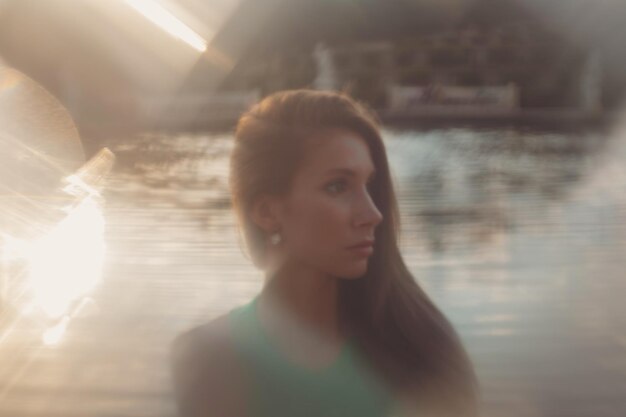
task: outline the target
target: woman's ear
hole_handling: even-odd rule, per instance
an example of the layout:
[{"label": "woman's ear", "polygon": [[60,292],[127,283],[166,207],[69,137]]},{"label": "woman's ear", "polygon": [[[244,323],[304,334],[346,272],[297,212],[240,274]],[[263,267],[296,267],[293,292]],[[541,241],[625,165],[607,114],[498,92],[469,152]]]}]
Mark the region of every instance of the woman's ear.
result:
[{"label": "woman's ear", "polygon": [[277,204],[276,200],[268,196],[261,196],[252,205],[251,211],[250,213],[252,221],[259,227],[268,233],[271,233],[275,231],[279,228],[279,220],[277,214]]}]

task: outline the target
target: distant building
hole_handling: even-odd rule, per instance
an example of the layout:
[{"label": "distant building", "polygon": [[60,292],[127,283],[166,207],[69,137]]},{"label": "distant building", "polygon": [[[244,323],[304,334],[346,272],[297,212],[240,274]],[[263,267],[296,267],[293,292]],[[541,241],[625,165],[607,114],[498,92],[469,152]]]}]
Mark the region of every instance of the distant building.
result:
[{"label": "distant building", "polygon": [[[602,83],[602,72],[597,66],[590,72],[587,58],[589,51],[569,41],[539,22],[524,20],[485,27],[467,24],[461,28],[375,41],[337,41],[329,45],[336,77],[338,90],[346,90],[377,107],[388,107],[390,86],[423,87],[435,84],[459,87],[514,87],[518,93],[517,102],[522,108],[550,107],[580,107],[585,100],[581,100],[581,82],[594,86],[594,101],[601,101]],[[312,48],[286,48],[266,51],[245,57],[233,71],[223,88],[239,90],[247,88],[259,88],[263,95],[279,89],[315,86],[316,65]],[[590,87],[585,94],[591,94]],[[589,76],[597,77],[590,81]]]}]

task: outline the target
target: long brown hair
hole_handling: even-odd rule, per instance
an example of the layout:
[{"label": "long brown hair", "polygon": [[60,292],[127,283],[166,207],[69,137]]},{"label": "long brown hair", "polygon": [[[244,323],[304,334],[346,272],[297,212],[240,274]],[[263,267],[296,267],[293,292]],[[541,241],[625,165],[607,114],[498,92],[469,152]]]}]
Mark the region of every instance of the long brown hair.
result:
[{"label": "long brown hair", "polygon": [[261,268],[264,264],[265,235],[263,231],[250,219],[249,212],[255,199],[263,193],[281,195],[289,192],[291,181],[306,150],[304,138],[328,128],[346,128],[366,139],[377,173],[371,188],[371,197],[384,218],[375,231],[375,247],[365,275],[357,280],[339,280],[339,320],[376,371],[402,399],[415,404],[428,415],[478,416],[478,385],[472,365],[453,327],[418,284],[404,263],[398,246],[399,212],[378,120],[366,106],[341,93],[306,90],[292,90],[271,94],[240,117],[235,134],[235,144],[231,155],[230,180],[232,201],[247,248],[254,264]]}]

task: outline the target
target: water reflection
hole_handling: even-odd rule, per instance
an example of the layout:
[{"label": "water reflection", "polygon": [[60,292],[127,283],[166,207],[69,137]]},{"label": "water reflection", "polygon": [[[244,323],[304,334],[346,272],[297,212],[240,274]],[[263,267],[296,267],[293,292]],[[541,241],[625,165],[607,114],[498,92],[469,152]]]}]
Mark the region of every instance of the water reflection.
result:
[{"label": "water reflection", "polygon": [[[476,365],[484,392],[485,416],[616,416],[624,410],[626,394],[626,314],[621,300],[626,288],[622,275],[626,242],[625,159],[623,135],[598,132],[548,132],[514,129],[444,129],[425,131],[400,131],[388,129],[383,133],[397,186],[402,218],[401,249],[414,275],[459,328]],[[57,399],[81,398],[73,403],[72,414],[174,415],[165,360],[169,343],[176,333],[250,299],[261,287],[261,276],[242,255],[228,202],[227,173],[231,135],[172,135],[150,134],[128,141],[110,142],[119,159],[107,193],[108,255],[104,278],[93,299],[106,309],[75,321],[54,357],[41,358],[19,379],[0,406],[0,412],[25,410],[35,402],[50,413],[63,414],[71,409],[61,401],[45,403],[32,392],[54,392]]]}]

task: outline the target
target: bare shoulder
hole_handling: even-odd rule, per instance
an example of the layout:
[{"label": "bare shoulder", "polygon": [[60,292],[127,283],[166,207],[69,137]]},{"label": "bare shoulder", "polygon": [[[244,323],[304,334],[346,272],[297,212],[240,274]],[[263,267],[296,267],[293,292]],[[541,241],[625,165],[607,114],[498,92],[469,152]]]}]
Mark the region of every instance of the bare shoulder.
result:
[{"label": "bare shoulder", "polygon": [[170,364],[175,393],[181,416],[242,416],[246,414],[244,408],[246,393],[246,385],[245,368],[236,352],[228,315],[224,314],[203,325],[196,327],[181,334],[173,341],[170,352]]},{"label": "bare shoulder", "polygon": [[234,345],[232,338],[232,334],[227,314],[224,314],[208,322],[179,334],[174,340],[171,347],[171,358],[174,363],[182,360],[197,359],[218,354],[227,354],[233,351]]}]

